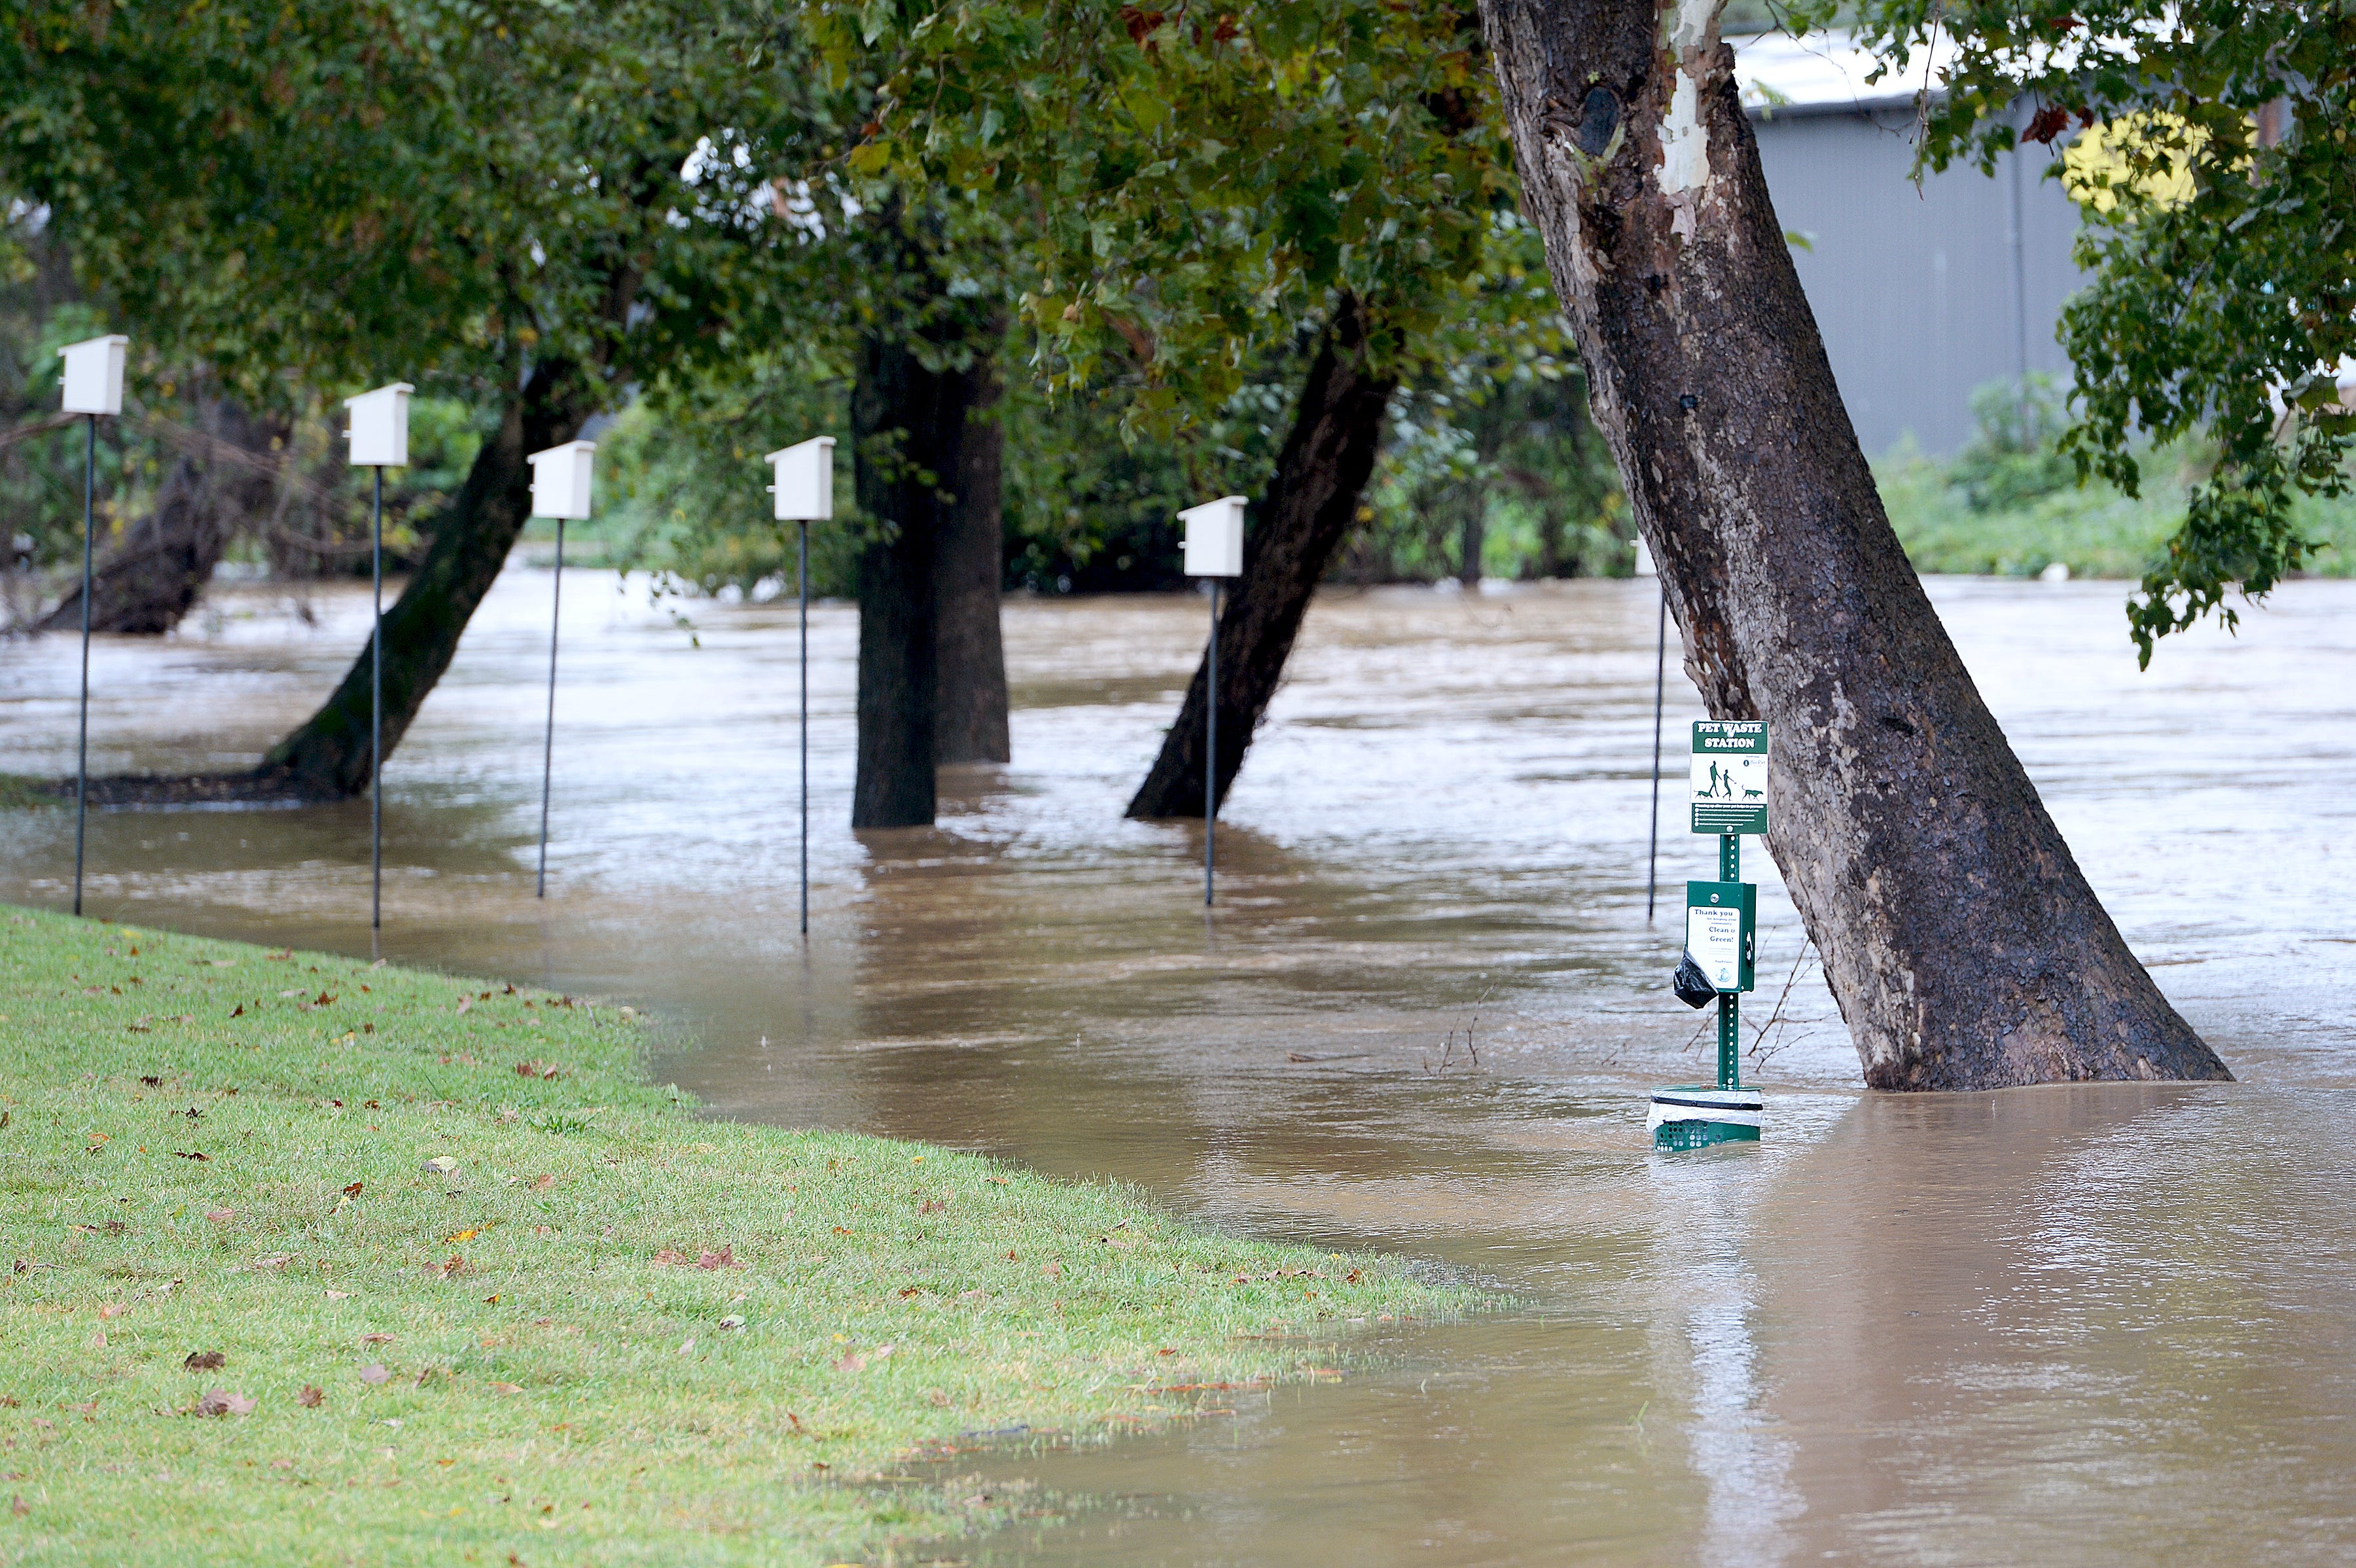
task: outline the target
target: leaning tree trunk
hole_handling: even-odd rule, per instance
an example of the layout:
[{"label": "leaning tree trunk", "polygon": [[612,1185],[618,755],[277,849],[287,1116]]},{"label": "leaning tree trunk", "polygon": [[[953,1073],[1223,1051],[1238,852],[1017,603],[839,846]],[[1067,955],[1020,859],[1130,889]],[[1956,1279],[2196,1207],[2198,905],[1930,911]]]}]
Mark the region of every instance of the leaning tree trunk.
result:
[{"label": "leaning tree trunk", "polygon": [[[530,472],[527,455],[571,438],[593,407],[594,383],[569,363],[551,360],[536,366],[478,454],[458,495],[435,520],[428,553],[384,618],[384,751],[389,757],[450,662],[467,623],[497,577],[530,514]],[[367,646],[328,703],[265,757],[257,776],[306,796],[336,798],[357,794],[368,786],[370,766],[371,657]]]},{"label": "leaning tree trunk", "polygon": [[2073,1079],[2225,1079],[2226,1069],[2158,992],[2098,902],[1961,662],[1892,533],[1844,407],[1772,206],[1718,27],[1719,0],[1689,0],[1669,12],[1646,0],[1481,0],[1525,189],[1590,379],[1595,420],[1607,436],[1681,630],[1687,668],[1714,715],[1771,721],[1771,848],[1819,953],[1872,1087],[1971,1090]]},{"label": "leaning tree trunk", "polygon": [[1004,568],[1002,485],[1003,428],[995,410],[1001,392],[993,357],[1001,328],[979,334],[973,359],[948,392],[960,408],[954,469],[943,475],[952,492],[936,542],[934,580],[937,611],[937,697],[935,712],[935,761],[937,765],[1010,762],[1009,703],[1001,626],[1001,585]]},{"label": "leaning tree trunk", "polygon": [[[172,630],[194,606],[221,559],[230,538],[244,519],[267,513],[275,496],[286,424],[255,417],[231,400],[209,398],[201,403],[197,428],[177,438],[183,449],[166,477],[152,511],[135,521],[94,575],[90,627],[97,632],[158,636]],[[78,582],[36,629],[79,630],[82,622],[81,589]]]},{"label": "leaning tree trunk", "polygon": [[[1377,452],[1397,376],[1372,367],[1365,308],[1346,293],[1338,300],[1302,390],[1292,424],[1247,535],[1243,575],[1237,580],[1218,621],[1219,715],[1215,788],[1224,802],[1279,683],[1317,582],[1354,521]],[[1206,660],[1194,673],[1176,721],[1125,814],[1139,819],[1200,817],[1205,806]]]}]

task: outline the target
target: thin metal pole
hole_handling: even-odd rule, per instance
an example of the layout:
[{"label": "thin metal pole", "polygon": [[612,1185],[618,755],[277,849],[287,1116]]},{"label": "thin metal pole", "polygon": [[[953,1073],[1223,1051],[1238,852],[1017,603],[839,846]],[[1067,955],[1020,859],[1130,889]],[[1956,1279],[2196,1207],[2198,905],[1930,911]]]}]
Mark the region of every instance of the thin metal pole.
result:
[{"label": "thin metal pole", "polygon": [[798,572],[799,591],[800,774],[800,931],[806,940],[809,929],[809,680],[808,617],[809,596],[808,548],[808,521],[800,522],[798,553]]},{"label": "thin metal pole", "polygon": [[95,427],[96,414],[87,416],[85,481],[85,545],[82,577],[80,682],[77,784],[76,850],[73,915],[82,915],[86,821],[89,668],[93,585]]},{"label": "thin metal pole", "polygon": [[371,565],[374,625],[371,642],[371,933],[380,930],[381,874],[381,800],[383,631],[381,531],[382,467],[373,467]]},{"label": "thin metal pole", "polygon": [[[1740,992],[1721,993],[1719,1001],[1719,1087],[1722,1090],[1739,1089]],[[1721,834],[1719,881],[1737,884],[1740,879],[1740,839],[1739,834]]]},{"label": "thin metal pole", "polygon": [[552,627],[547,710],[543,761],[543,790],[536,897],[544,898],[551,787],[552,777],[552,743],[561,602],[561,591],[565,520],[558,518],[555,563],[552,604]]},{"label": "thin metal pole", "polygon": [[1210,635],[1207,659],[1205,796],[1205,903],[1207,908],[1214,903],[1217,750],[1216,720],[1219,703],[1217,660],[1219,597],[1219,578],[1210,577]]},{"label": "thin metal pole", "polygon": [[1665,585],[1661,595],[1656,639],[1656,671],[1651,796],[1652,806],[1648,839],[1647,924],[1655,919],[1657,883],[1658,810],[1661,775],[1665,650],[1666,598]]}]

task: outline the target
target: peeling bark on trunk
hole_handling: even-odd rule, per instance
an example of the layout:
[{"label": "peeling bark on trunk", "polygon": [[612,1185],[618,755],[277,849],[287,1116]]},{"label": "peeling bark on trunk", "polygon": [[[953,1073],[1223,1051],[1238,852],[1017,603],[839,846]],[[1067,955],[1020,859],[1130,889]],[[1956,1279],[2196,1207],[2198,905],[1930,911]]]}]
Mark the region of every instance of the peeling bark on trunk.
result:
[{"label": "peeling bark on trunk", "polygon": [[984,337],[991,353],[978,353],[949,394],[959,405],[956,468],[947,478],[952,493],[937,542],[934,579],[937,598],[937,682],[934,758],[937,765],[1010,762],[1009,704],[1001,626],[1001,585],[1004,569],[1002,471],[1003,429],[994,412],[1001,392],[993,358],[1001,328],[994,325]]},{"label": "peeling bark on trunk", "polygon": [[1966,672],[1892,533],[1843,405],[1771,203],[1717,26],[1718,0],[1482,0],[1526,193],[1589,373],[1595,420],[1609,440],[1680,629],[1687,670],[1715,715],[1771,721],[1771,847],[1816,947],[1871,1087],[1965,1090],[2094,1079],[2223,1079],[2231,1075],[2158,991],[2098,902]]},{"label": "peeling bark on trunk", "polygon": [[[594,384],[570,363],[545,360],[532,371],[520,395],[508,405],[498,431],[484,443],[457,497],[434,524],[432,547],[385,618],[383,745],[388,758],[446,668],[469,621],[501,569],[530,513],[530,468],[526,456],[572,438],[594,406]],[[326,705],[267,755],[255,778],[264,785],[312,798],[347,798],[367,789],[370,762],[370,651],[365,643],[354,665]]]},{"label": "peeling bark on trunk", "polygon": [[[183,433],[185,449],[167,474],[152,511],[135,521],[94,574],[91,626],[95,632],[159,636],[173,629],[196,604],[241,522],[269,512],[278,487],[278,454],[289,429],[284,423],[256,418],[228,399],[209,399],[201,405],[197,430]],[[36,630],[78,632],[81,624],[81,591],[78,581]]]},{"label": "peeling bark on trunk", "polygon": [[[1232,585],[1218,621],[1219,714],[1215,789],[1223,803],[1277,687],[1317,583],[1354,521],[1378,449],[1396,377],[1369,368],[1367,325],[1361,303],[1345,294],[1337,304],[1304,384],[1292,425],[1247,534],[1243,574]],[[1125,814],[1135,819],[1201,817],[1205,803],[1206,667],[1199,664],[1176,720]]]}]

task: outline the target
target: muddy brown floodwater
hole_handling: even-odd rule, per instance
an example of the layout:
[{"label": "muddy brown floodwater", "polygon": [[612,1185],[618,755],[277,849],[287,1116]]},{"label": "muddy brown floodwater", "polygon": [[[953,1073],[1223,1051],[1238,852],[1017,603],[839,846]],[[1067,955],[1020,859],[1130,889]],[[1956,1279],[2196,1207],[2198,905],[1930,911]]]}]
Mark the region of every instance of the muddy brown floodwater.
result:
[{"label": "muddy brown floodwater", "polygon": [[[814,620],[815,929],[807,953],[795,935],[794,613],[788,604],[694,605],[691,630],[611,581],[568,595],[550,899],[530,897],[547,576],[519,568],[503,579],[389,771],[386,955],[648,1002],[694,1043],[660,1065],[723,1115],[900,1133],[993,1151],[1060,1175],[1128,1179],[1216,1224],[1387,1249],[1514,1293],[1521,1309],[1475,1323],[1383,1331],[1340,1382],[1227,1398],[1221,1413],[1134,1441],[973,1458],[974,1487],[1061,1498],[1056,1521],[947,1550],[988,1563],[2326,1563],[2356,1558],[2356,584],[2291,584],[2235,638],[2204,629],[2136,672],[2115,585],[1938,581],[1933,596],[2077,854],[2135,949],[2243,1081],[1893,1099],[1859,1092],[1856,1059],[1767,856],[1749,852],[1763,914],[1747,1074],[1770,1088],[1770,1133],[1758,1149],[1664,1158],[1644,1148],[1642,1090],[1708,1071],[1699,1022],[1667,993],[1682,880],[1713,863],[1664,800],[1664,918],[1647,927],[1644,885],[1655,600],[1646,584],[1582,583],[1462,596],[1391,589],[1322,600],[1221,831],[1222,905],[1201,908],[1198,828],[1119,819],[1201,643],[1196,599],[1010,603],[1015,765],[949,775],[938,831],[849,835],[854,616],[823,606]],[[326,692],[362,639],[362,598],[242,588],[169,642],[101,641],[93,665],[97,766],[191,769],[248,759]],[[367,809],[107,813],[92,822],[92,911],[198,931],[367,952]],[[71,763],[73,640],[0,645],[0,769],[58,773]],[[55,908],[69,898],[70,816],[0,812],[0,890]],[[1669,760],[1695,700],[1672,670]]]}]

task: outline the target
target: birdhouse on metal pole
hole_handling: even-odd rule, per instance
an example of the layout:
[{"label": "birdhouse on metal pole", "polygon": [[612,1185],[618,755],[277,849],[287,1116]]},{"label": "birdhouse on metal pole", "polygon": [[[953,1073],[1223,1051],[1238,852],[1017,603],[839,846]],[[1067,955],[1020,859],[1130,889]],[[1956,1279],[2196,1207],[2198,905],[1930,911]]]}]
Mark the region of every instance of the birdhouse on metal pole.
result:
[{"label": "birdhouse on metal pole", "polygon": [[590,518],[594,442],[575,440],[529,456],[533,470],[531,516],[577,521]]},{"label": "birdhouse on metal pole", "polygon": [[350,421],[347,437],[349,444],[348,461],[354,467],[406,467],[408,463],[409,400],[414,389],[410,383],[393,383],[345,400]]},{"label": "birdhouse on metal pole", "polygon": [[1247,499],[1230,495],[1179,512],[1178,517],[1185,530],[1183,543],[1185,574],[1194,576],[1236,576],[1241,575],[1244,519]]},{"label": "birdhouse on metal pole", "polygon": [[1204,771],[1205,799],[1205,903],[1207,908],[1215,897],[1215,832],[1219,760],[1217,718],[1223,693],[1218,675],[1219,609],[1219,578],[1241,575],[1244,515],[1248,503],[1246,498],[1229,495],[1178,512],[1183,530],[1184,569],[1188,575],[1210,578],[1210,638],[1206,648]]},{"label": "birdhouse on metal pole", "polygon": [[832,516],[834,438],[820,436],[766,454],[764,460],[773,467],[773,519],[800,522],[798,556],[800,660],[800,929],[806,942],[809,929],[809,522],[829,521]]},{"label": "birdhouse on metal pole", "polygon": [[833,489],[832,452],[836,443],[833,437],[821,436],[767,454],[763,460],[773,467],[775,482],[769,488],[774,499],[773,516],[776,521],[819,521],[831,520]]},{"label": "birdhouse on metal pole", "polygon": [[122,409],[123,388],[128,338],[118,333],[64,346],[58,351],[65,362],[62,379],[62,411],[69,413],[120,415]]}]

